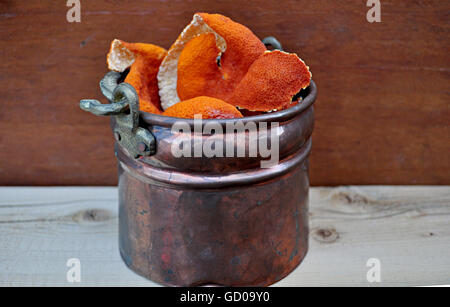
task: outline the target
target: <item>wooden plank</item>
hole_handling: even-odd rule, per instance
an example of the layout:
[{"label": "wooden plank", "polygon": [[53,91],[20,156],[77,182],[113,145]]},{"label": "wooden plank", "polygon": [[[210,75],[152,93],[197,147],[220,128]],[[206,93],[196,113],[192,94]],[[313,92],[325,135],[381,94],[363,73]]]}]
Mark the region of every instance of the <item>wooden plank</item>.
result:
[{"label": "wooden plank", "polygon": [[[304,262],[289,276],[276,284],[276,286],[364,286],[437,285],[450,283],[450,186],[432,187],[353,186],[333,188],[312,188],[310,196],[310,221],[311,227],[310,250]],[[157,286],[153,282],[143,279],[126,268],[119,256],[117,242],[117,188],[100,187],[96,188],[79,187],[55,188],[12,188],[2,187],[0,193],[0,286]],[[70,258],[79,258],[81,262],[81,284],[71,284],[66,281],[66,261]],[[366,279],[368,268],[365,264],[369,258],[379,258],[381,265],[381,283],[368,283]]]},{"label": "wooden plank", "polygon": [[79,110],[78,101],[82,98],[101,98],[97,84],[106,71],[105,57],[110,41],[116,37],[126,40],[152,42],[168,48],[196,11],[220,12],[248,26],[261,38],[270,35],[278,37],[288,51],[297,52],[310,66],[320,91],[316,107],[316,125],[311,163],[311,184],[317,185],[364,184],[450,184],[449,144],[442,137],[448,135],[450,63],[449,52],[449,1],[434,0],[426,1],[382,0],[382,22],[370,24],[366,20],[366,1],[293,0],[279,1],[261,0],[238,5],[232,1],[211,1],[207,0],[179,1],[136,0],[132,1],[82,1],[82,23],[67,23],[65,1],[9,0],[0,2],[0,34],[2,40],[0,70],[0,185],[114,185],[117,181],[111,133],[106,119],[97,118]]}]

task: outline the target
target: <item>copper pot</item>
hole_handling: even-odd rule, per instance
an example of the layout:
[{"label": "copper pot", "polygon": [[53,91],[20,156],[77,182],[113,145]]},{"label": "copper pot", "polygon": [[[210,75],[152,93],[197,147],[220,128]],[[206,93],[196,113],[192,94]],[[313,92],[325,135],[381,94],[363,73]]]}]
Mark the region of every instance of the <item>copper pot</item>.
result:
[{"label": "copper pot", "polygon": [[[267,122],[270,140],[271,123],[278,122],[279,152],[280,163],[271,168],[260,168],[261,157],[174,157],[171,151],[172,144],[181,135],[171,130],[172,125],[180,119],[139,112],[137,94],[131,86],[120,82],[123,78],[120,74],[109,72],[101,82],[101,89],[112,104],[101,104],[92,100],[82,100],[81,107],[98,115],[113,115],[111,125],[116,139],[115,150],[118,161],[119,183],[119,239],[120,253],[127,266],[140,275],[162,284],[174,286],[191,286],[209,284],[232,286],[267,286],[283,278],[295,269],[306,255],[308,247],[308,197],[309,183],[308,164],[314,120],[313,105],[317,91],[314,82],[304,91],[302,103],[286,110],[245,118],[216,121],[224,127],[229,123]],[[182,119],[192,128],[195,121]],[[248,132],[242,136],[248,141]],[[206,139],[210,134],[200,136]]]}]

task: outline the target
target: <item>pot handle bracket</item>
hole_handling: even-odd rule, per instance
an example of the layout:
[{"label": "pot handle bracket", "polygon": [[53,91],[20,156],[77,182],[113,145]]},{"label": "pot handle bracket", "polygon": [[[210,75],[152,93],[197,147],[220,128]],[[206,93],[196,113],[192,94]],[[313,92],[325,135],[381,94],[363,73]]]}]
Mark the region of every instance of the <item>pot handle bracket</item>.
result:
[{"label": "pot handle bracket", "polygon": [[98,100],[90,99],[80,100],[80,108],[95,115],[104,116],[115,116],[115,121],[113,130],[116,141],[123,147],[135,158],[153,155],[156,153],[156,142],[155,138],[151,132],[139,126],[139,98],[134,88],[128,83],[118,83],[122,74],[112,71],[107,73],[100,83],[100,88],[104,96],[109,100],[110,104],[101,104]]}]

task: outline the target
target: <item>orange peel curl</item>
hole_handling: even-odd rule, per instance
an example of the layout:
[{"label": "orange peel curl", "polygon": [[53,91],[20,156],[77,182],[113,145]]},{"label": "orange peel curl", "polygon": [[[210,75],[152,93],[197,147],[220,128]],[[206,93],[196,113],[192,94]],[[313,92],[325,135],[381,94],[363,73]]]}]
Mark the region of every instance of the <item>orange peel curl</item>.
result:
[{"label": "orange peel curl", "polygon": [[289,108],[297,103],[292,99],[303,89],[309,86],[311,78],[311,74],[308,67],[296,54],[283,52],[278,50],[267,51],[256,60],[252,64],[247,73],[235,89],[231,98],[228,102],[240,109],[245,109],[249,111],[259,111],[270,112]]},{"label": "orange peel curl", "polygon": [[192,21],[183,31],[169,50],[167,57],[163,60],[158,73],[158,82],[162,108],[166,109],[182,100],[190,99],[199,96],[209,96],[227,101],[232,95],[234,88],[242,79],[253,62],[266,50],[265,46],[249,29],[225,16],[218,14],[195,13]]},{"label": "orange peel curl", "polygon": [[138,93],[139,98],[140,110],[146,112],[158,114],[162,113],[160,102],[157,78],[157,74],[161,63],[167,54],[165,49],[152,44],[136,43],[129,43],[116,39],[111,43],[111,47],[107,57],[108,69],[119,72],[123,72],[130,67],[130,70],[124,81],[132,85]]},{"label": "orange peel curl", "polygon": [[201,115],[203,119],[220,119],[239,118],[243,117],[241,113],[233,106],[229,104],[222,100],[216,98],[204,96],[199,96],[197,97],[180,102],[168,108],[163,114],[163,115],[167,116],[193,119],[195,115]]}]

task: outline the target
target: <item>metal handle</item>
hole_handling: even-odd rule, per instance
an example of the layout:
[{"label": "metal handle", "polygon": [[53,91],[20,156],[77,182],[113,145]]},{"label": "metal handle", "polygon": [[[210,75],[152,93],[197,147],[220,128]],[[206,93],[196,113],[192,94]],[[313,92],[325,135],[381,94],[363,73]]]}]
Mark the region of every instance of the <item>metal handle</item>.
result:
[{"label": "metal handle", "polygon": [[99,84],[103,95],[109,100],[110,104],[101,104],[98,100],[86,99],[80,101],[80,108],[95,115],[106,116],[115,116],[113,131],[117,142],[123,147],[135,158],[142,156],[149,156],[156,153],[156,140],[152,133],[146,129],[139,127],[139,100],[138,95],[133,87],[127,83],[118,83],[122,74],[115,72],[108,72]]},{"label": "metal handle", "polygon": [[87,100],[81,100],[80,103],[80,108],[85,111],[87,111],[95,115],[100,116],[104,116],[117,115],[123,113],[125,113],[128,109],[128,105],[126,102],[122,102],[109,104],[101,104],[99,101],[95,100],[85,99]]},{"label": "metal handle", "polygon": [[274,49],[278,50],[283,51],[282,45],[281,44],[275,37],[271,36],[265,38],[261,41],[266,45],[269,45],[273,47]]}]

